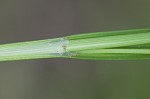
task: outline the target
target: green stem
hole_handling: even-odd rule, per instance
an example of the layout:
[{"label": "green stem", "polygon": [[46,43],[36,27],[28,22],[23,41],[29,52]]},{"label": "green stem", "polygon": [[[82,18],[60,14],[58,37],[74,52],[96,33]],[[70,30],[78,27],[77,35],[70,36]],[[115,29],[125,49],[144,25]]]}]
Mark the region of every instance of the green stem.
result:
[{"label": "green stem", "polygon": [[89,49],[102,48],[107,48],[120,47],[134,45],[143,44],[150,43],[150,32],[146,33],[136,34],[118,35],[114,36],[102,37],[89,38],[85,39],[73,40],[71,40],[69,45],[68,47],[68,51],[72,51],[85,50]]},{"label": "green stem", "polygon": [[0,45],[0,61],[20,60],[27,59],[48,58],[53,58],[62,57],[69,58],[88,59],[109,60],[120,59],[118,60],[127,59],[125,60],[132,59],[150,59],[150,29],[138,29],[134,30],[127,30],[119,31],[105,32],[101,32],[82,34],[75,35],[59,38],[42,40],[25,42],[16,43]]}]

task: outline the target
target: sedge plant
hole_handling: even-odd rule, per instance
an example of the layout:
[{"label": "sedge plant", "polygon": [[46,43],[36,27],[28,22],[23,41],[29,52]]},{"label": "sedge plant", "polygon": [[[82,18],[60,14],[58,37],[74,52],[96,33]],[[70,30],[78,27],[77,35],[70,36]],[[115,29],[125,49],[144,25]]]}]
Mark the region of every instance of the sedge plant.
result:
[{"label": "sedge plant", "polygon": [[41,40],[33,41],[23,42],[8,44],[4,44],[0,45],[0,61],[22,60],[29,59],[50,58],[73,58],[80,59],[101,60],[139,60],[150,59],[150,29],[137,29],[133,30],[127,30],[113,31],[105,32],[87,33],[57,38]]}]

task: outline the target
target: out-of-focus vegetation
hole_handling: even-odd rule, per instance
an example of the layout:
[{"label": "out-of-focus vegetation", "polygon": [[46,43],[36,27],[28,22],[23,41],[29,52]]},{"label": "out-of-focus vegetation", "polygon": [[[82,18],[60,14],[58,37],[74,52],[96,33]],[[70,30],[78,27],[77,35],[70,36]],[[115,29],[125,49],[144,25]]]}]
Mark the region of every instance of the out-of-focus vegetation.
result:
[{"label": "out-of-focus vegetation", "polygon": [[[44,59],[40,60],[36,60],[5,62],[0,62],[0,98],[5,99],[73,99],[89,99],[93,98],[98,99],[133,99],[150,98],[149,91],[149,85],[150,81],[149,77],[150,73],[150,64],[149,60],[145,61],[97,61],[66,59]],[[150,1],[148,0],[0,0],[0,44],[16,42],[43,39],[59,37],[62,37],[66,35],[70,35],[82,33],[104,31],[123,30],[143,28],[150,28],[150,12],[149,14],[150,5],[149,7]]]}]

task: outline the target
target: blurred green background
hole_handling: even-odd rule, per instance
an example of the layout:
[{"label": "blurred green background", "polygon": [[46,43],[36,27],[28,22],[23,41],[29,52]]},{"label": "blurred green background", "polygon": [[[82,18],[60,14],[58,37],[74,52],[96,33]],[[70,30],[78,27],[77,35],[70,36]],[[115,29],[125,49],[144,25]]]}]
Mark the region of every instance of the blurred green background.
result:
[{"label": "blurred green background", "polygon": [[[40,59],[38,60],[12,61],[10,62],[0,62],[0,98],[3,99],[150,99],[150,76],[150,61],[96,61],[68,59]],[[127,29],[148,28],[150,27],[150,0],[0,0],[0,44],[43,39],[58,37],[81,33],[102,31],[121,30]]]}]

